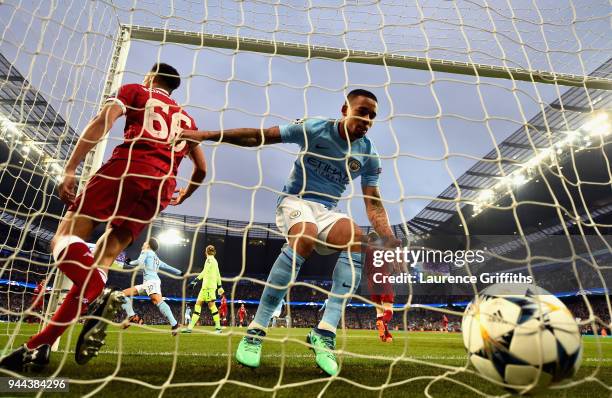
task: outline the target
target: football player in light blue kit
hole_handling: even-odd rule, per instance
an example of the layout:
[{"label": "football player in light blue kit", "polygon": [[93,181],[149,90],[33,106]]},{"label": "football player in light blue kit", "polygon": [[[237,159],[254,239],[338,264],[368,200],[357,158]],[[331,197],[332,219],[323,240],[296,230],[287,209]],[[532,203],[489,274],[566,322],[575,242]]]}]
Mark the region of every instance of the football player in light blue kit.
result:
[{"label": "football player in light blue kit", "polygon": [[[152,303],[157,306],[160,311],[167,319],[171,326],[172,335],[177,336],[179,325],[172,312],[170,307],[163,299],[161,291],[161,280],[157,274],[161,270],[179,276],[183,276],[183,272],[167,264],[160,260],[156,253],[159,247],[158,239],[152,238],[143,244],[141,253],[138,259],[129,262],[129,265],[141,267],[143,272],[143,283],[139,285],[125,289],[122,293],[127,297],[131,297],[135,295],[140,295],[145,293],[149,296]],[[132,300],[128,299],[122,306],[128,316],[127,322],[123,324],[124,329],[129,327],[131,323],[138,323],[140,319],[133,309],[132,304]]]},{"label": "football player in light blue kit", "polygon": [[191,321],[191,317],[192,311],[190,306],[187,306],[185,310],[184,319],[184,321],[185,325],[189,325],[189,324]]},{"label": "football player in light blue kit", "polygon": [[181,138],[199,141],[208,140],[250,147],[278,143],[291,143],[299,145],[301,150],[278,202],[276,217],[276,224],[288,241],[271,269],[257,312],[236,352],[236,359],[243,365],[254,368],[260,365],[262,340],[274,310],[296,277],[303,262],[315,250],[321,254],[341,252],[333,273],[333,282],[327,305],[320,322],[306,337],[315,354],[316,364],[330,376],[338,374],[338,364],[335,355],[336,330],[342,317],[343,309],[359,285],[362,265],[360,246],[363,232],[348,216],[335,210],[336,205],[348,185],[360,177],[367,215],[374,229],[392,245],[400,243],[393,234],[380,194],[378,183],[381,166],[375,147],[366,135],[376,116],[378,99],[370,91],[358,89],[350,92],[341,108],[342,116],[339,120],[315,119],[299,120],[291,124],[263,129],[255,128],[243,128],[220,131],[184,131]]}]

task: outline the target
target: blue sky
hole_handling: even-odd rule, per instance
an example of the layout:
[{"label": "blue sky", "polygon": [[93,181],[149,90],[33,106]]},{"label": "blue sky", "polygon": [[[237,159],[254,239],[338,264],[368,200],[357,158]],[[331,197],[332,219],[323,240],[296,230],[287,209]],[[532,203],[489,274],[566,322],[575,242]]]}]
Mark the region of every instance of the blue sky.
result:
[{"label": "blue sky", "polygon": [[[177,1],[172,11],[156,2],[138,1],[134,11],[128,11],[133,2],[117,1],[115,9],[105,3],[76,1],[51,7],[45,4],[10,1],[0,7],[0,25],[5,25],[0,49],[77,129],[81,129],[96,110],[110,53],[110,38],[115,33],[118,20],[146,25],[356,48],[432,57],[497,64],[505,58],[508,65],[584,73],[598,66],[610,54],[609,5],[598,1],[541,1],[535,9],[533,2],[502,1],[474,2],[423,1],[410,4],[347,2],[315,2],[310,10],[301,1],[276,5],[263,2],[209,2],[206,9],[197,2]],[[139,82],[152,63],[159,60],[173,64],[186,77],[175,95],[204,129],[269,126],[308,116],[338,117],[344,94],[356,86],[371,89],[379,97],[379,117],[369,134],[383,158],[382,193],[393,224],[409,219],[471,165],[512,132],[565,89],[552,86],[498,80],[330,61],[268,56],[154,43],[132,42],[123,83]],[[281,190],[298,148],[288,145],[254,149],[204,145],[210,170],[205,186],[182,206],[167,210],[174,213],[234,219],[273,222],[277,191]],[[367,224],[358,181],[353,192],[350,187],[340,206],[362,224]],[[117,127],[111,133],[107,156],[122,134]],[[189,176],[190,166],[186,160],[179,173],[184,185]],[[46,24],[41,16],[52,16]]]}]

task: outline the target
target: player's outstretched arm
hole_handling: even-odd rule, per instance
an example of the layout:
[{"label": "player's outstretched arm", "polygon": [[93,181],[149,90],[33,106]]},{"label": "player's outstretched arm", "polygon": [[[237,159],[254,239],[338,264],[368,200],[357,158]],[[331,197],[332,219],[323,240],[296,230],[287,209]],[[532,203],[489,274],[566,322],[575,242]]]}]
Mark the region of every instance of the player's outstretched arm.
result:
[{"label": "player's outstretched arm", "polygon": [[201,271],[197,276],[193,277],[190,283],[191,284],[195,285],[199,281],[204,279],[205,275],[205,269]]},{"label": "player's outstretched arm", "polygon": [[183,271],[180,270],[171,266],[164,262],[160,260],[160,265],[159,269],[168,273],[173,274],[178,276],[182,276],[184,275]]},{"label": "player's outstretched arm", "polygon": [[208,141],[212,141],[220,143],[227,143],[245,147],[250,147],[280,143],[281,139],[280,130],[279,126],[274,126],[269,128],[241,128],[217,131],[203,131],[185,130],[180,134],[180,139],[192,140],[197,142]]},{"label": "player's outstretched arm", "polygon": [[117,103],[107,103],[101,110],[89,123],[80,137],[64,169],[64,177],[58,188],[60,199],[67,204],[72,204],[76,197],[76,170],[87,154],[112,127],[115,121],[123,115],[123,110]]},{"label": "player's outstretched arm", "polygon": [[146,253],[142,252],[138,258],[139,259],[129,261],[126,263],[130,266],[135,267],[145,263],[146,257]]},{"label": "player's outstretched arm", "polygon": [[[380,191],[377,186],[364,186],[362,189],[368,218],[373,228],[385,242],[385,246],[389,248],[395,248],[401,246],[401,241],[396,238],[390,225],[387,212],[381,199]],[[393,273],[408,271],[403,268],[406,265],[403,263],[393,263]]]},{"label": "player's outstretched arm", "polygon": [[206,176],[207,170],[206,162],[203,150],[198,146],[194,144],[190,152],[189,156],[194,165],[190,181],[188,187],[176,190],[174,195],[171,200],[170,205],[176,206],[180,204],[194,193],[201,185]]},{"label": "player's outstretched arm", "polygon": [[224,293],[224,289],[222,288],[222,284],[221,277],[218,265],[218,262],[214,258],[213,264],[214,270],[213,270],[217,286],[217,291],[218,295],[223,295]]},{"label": "player's outstretched arm", "polygon": [[365,186],[361,189],[364,195],[365,206],[367,215],[370,222],[375,231],[384,239],[391,244],[400,244],[399,240],[396,238],[390,225],[388,215],[381,199],[380,191],[377,186]]},{"label": "player's outstretched arm", "polygon": [[193,290],[196,286],[198,281],[203,280],[205,276],[206,272],[206,266],[205,264],[204,268],[197,276],[193,277],[189,284],[189,285]]}]

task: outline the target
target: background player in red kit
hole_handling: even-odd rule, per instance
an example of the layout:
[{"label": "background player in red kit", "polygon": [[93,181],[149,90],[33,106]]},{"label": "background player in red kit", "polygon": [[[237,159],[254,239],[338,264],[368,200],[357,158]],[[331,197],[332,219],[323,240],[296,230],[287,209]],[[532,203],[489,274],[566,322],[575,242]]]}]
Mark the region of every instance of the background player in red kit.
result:
[{"label": "background player in red kit", "polygon": [[44,298],[46,291],[46,285],[45,287],[46,282],[45,280],[41,280],[37,285],[34,290],[34,295],[31,306],[33,311],[39,310],[43,310],[44,308]]},{"label": "background player in red kit", "polygon": [[219,313],[221,320],[221,322],[223,326],[227,326],[227,310],[228,312],[227,304],[227,300],[225,295],[223,294],[221,297],[220,305],[219,309]]},{"label": "background player in red kit", "polygon": [[[69,207],[51,243],[51,250],[59,268],[74,284],[48,325],[21,347],[1,360],[0,367],[18,371],[42,369],[49,361],[50,346],[81,313],[95,300],[89,311],[92,318],[86,321],[77,342],[75,357],[77,363],[83,364],[96,355],[104,341],[107,319],[112,319],[125,299],[120,292],[112,292],[104,287],[107,277],[107,270],[119,253],[135,240],[141,232],[168,204],[179,205],[197,189],[207,174],[203,151],[196,146],[186,145],[185,141],[174,142],[181,129],[195,129],[194,120],[169,96],[180,84],[179,74],[172,66],[160,63],[154,65],[141,84],[128,84],[121,87],[116,95],[110,97],[99,113],[86,127],[65,167],[63,180],[59,187],[59,196]],[[124,132],[125,141],[115,148],[111,157],[88,182],[78,198],[75,194],[77,185],[76,170],[87,154],[104,136],[122,114],[126,116]],[[175,176],[181,160],[188,155],[195,165],[188,188],[175,191]],[[86,243],[95,227],[102,222],[107,223],[107,230],[97,242],[95,252],[91,253]]]},{"label": "background player in red kit", "polygon": [[239,324],[240,327],[242,327],[243,323],[245,320],[247,313],[243,303],[241,306],[238,312]]},{"label": "background player in red kit", "polygon": [[[30,310],[33,312],[38,312],[43,313],[45,300],[46,288],[45,286],[46,282],[45,280],[40,280],[34,290],[34,295],[31,301],[30,306]],[[39,322],[41,319],[34,315],[26,317],[26,321],[30,323],[35,322]]]},{"label": "background player in red kit", "polygon": [[[366,274],[371,299],[376,305],[376,325],[380,338],[382,342],[392,342],[393,338],[388,329],[388,324],[391,320],[393,316],[394,290],[390,283],[376,283],[374,280],[374,273],[380,273],[384,276],[388,276],[394,273],[394,268],[395,264],[386,263],[381,267],[373,267],[373,251],[385,249],[384,244],[376,232],[373,231],[368,234],[368,244],[365,254],[366,258],[364,267]],[[382,278],[377,278],[377,280],[382,280]]]}]

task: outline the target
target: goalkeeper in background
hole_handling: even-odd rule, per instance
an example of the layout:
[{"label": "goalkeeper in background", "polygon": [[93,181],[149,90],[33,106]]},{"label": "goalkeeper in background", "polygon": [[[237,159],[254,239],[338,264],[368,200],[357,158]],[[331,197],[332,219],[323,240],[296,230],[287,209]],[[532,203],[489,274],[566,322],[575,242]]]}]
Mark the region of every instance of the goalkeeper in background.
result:
[{"label": "goalkeeper in background", "polygon": [[218,263],[215,258],[216,250],[213,245],[208,245],[205,251],[207,257],[202,272],[190,282],[189,286],[193,289],[196,285],[198,280],[202,280],[202,285],[198,295],[191,320],[187,328],[182,331],[184,333],[190,333],[199,320],[201,313],[202,303],[206,302],[211,313],[215,326],[215,331],[221,334],[220,316],[215,303],[216,297],[216,293],[223,296],[224,292],[221,283],[221,277],[219,272]]}]

